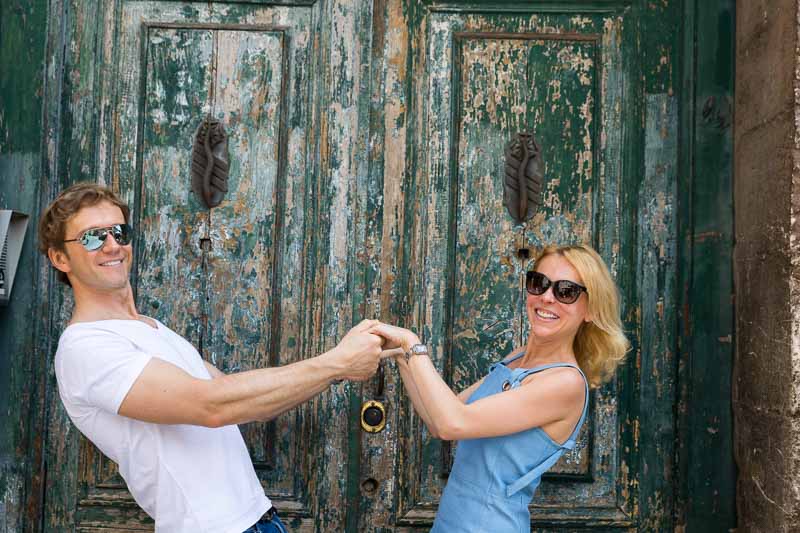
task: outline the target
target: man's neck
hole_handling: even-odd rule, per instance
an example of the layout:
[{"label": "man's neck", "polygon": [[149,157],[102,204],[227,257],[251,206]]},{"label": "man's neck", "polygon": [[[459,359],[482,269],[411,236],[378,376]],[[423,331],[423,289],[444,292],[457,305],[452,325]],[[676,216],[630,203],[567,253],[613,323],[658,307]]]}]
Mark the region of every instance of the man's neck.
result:
[{"label": "man's neck", "polygon": [[70,323],[85,322],[114,319],[126,319],[135,320],[140,318],[136,308],[131,287],[128,284],[126,288],[111,290],[98,290],[86,287],[73,287],[75,305]]}]

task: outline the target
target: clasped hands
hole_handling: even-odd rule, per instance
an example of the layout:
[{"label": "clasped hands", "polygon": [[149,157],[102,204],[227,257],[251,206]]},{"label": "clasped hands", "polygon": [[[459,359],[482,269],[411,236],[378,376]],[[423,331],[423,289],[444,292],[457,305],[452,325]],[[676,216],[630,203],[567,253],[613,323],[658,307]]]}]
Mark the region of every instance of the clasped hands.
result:
[{"label": "clasped hands", "polygon": [[339,378],[355,381],[363,381],[373,376],[377,370],[381,360],[392,357],[400,357],[415,344],[420,343],[419,337],[411,331],[400,327],[382,323],[377,320],[364,320],[349,331],[329,354],[338,371]]}]

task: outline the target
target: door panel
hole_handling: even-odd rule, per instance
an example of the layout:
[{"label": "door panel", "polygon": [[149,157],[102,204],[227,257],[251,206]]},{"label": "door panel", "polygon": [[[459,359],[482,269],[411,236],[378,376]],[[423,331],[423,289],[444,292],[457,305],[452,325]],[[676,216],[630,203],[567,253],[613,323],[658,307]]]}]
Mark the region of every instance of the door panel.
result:
[{"label": "door panel", "polygon": [[[134,224],[138,229],[134,283],[139,310],[164,322],[191,341],[204,356],[226,373],[285,364],[307,357],[300,329],[312,314],[307,286],[313,271],[302,252],[315,228],[309,190],[308,139],[311,95],[310,72],[312,19],[310,6],[284,7],[243,6],[217,13],[206,5],[201,8],[156,2],[122,3],[118,47],[108,53],[119,57],[120,74],[108,87],[103,99],[116,106],[106,140],[112,144],[108,177],[134,207]],[[241,428],[257,472],[271,497],[298,531],[314,527],[308,488],[312,476],[306,447],[317,430],[306,406],[269,422],[246,424]],[[79,524],[122,528],[116,507],[128,508],[127,526],[149,522],[135,507],[115,466],[82,438],[83,459],[78,482],[84,487],[79,507]],[[220,205],[210,210],[191,189],[190,175],[192,146],[197,128],[207,114],[222,121],[228,137],[230,168],[227,194]]]},{"label": "door panel", "polygon": [[[528,264],[524,255],[549,242],[593,241],[592,192],[597,187],[593,172],[596,113],[596,42],[579,35],[568,37],[529,33],[501,35],[490,33],[466,32],[454,35],[453,95],[457,111],[451,126],[457,138],[456,201],[451,226],[456,241],[452,272],[454,284],[451,305],[452,372],[455,387],[462,390],[478,379],[497,357],[525,344],[528,325],[521,289]],[[533,131],[543,149],[545,183],[543,207],[531,222],[517,227],[503,205],[502,157],[504,145],[515,132]],[[588,453],[584,453],[591,424],[586,424],[576,449],[566,455],[551,472],[588,475]]]},{"label": "door panel", "polygon": [[[417,211],[405,230],[412,232],[415,261],[407,271],[413,299],[411,324],[429,344],[435,364],[457,391],[483,377],[491,364],[525,342],[528,326],[524,305],[524,273],[531,265],[527,258],[548,243],[589,242],[596,246],[615,272],[633,268],[624,259],[634,245],[634,235],[619,232],[619,219],[636,213],[623,208],[621,163],[624,103],[629,97],[635,71],[623,59],[634,52],[627,21],[628,10],[611,8],[602,13],[571,5],[563,12],[530,6],[511,9],[436,4],[419,8],[412,22],[413,125],[419,136],[411,141],[418,147],[407,189],[421,191],[413,201]],[[632,523],[624,480],[618,467],[621,457],[619,422],[627,406],[620,402],[617,382],[593,393],[589,417],[574,451],[566,455],[545,479],[531,508],[535,523],[557,527],[583,520],[605,525]],[[430,438],[402,397],[397,397],[401,419],[412,419],[398,482],[398,524],[429,525],[451,466],[451,445]],[[542,207],[530,222],[517,226],[502,205],[503,149],[513,134],[531,130],[542,148],[545,175]]]}]

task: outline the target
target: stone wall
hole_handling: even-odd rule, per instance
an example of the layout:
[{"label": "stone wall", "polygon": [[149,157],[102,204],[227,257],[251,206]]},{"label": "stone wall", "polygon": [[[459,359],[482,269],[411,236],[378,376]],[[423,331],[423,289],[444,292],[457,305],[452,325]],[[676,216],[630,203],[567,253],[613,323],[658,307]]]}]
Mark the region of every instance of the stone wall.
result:
[{"label": "stone wall", "polygon": [[736,244],[734,253],[737,329],[737,349],[734,377],[735,454],[738,468],[737,501],[740,531],[755,532],[800,531],[800,338],[800,259],[797,248],[798,228],[796,220],[800,205],[800,150],[798,62],[799,0],[738,0],[737,5],[735,113],[735,222]]}]

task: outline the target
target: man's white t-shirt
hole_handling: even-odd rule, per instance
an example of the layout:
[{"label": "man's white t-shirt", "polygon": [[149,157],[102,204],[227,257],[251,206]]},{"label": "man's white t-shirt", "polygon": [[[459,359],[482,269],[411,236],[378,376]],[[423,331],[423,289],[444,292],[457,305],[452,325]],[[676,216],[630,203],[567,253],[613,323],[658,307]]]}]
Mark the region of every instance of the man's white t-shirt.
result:
[{"label": "man's white t-shirt", "polygon": [[71,420],[105,455],[118,464],[120,473],[136,501],[156,522],[156,533],[241,533],[255,523],[271,506],[257,477],[244,441],[237,426],[210,428],[191,425],[173,425],[149,423],[117,415],[120,405],[151,357],[158,357],[179,367],[198,379],[212,379],[200,356],[191,344],[158,321],[155,329],[140,320],[105,320],[71,325],[61,335],[55,359],[55,369],[60,396]]}]

